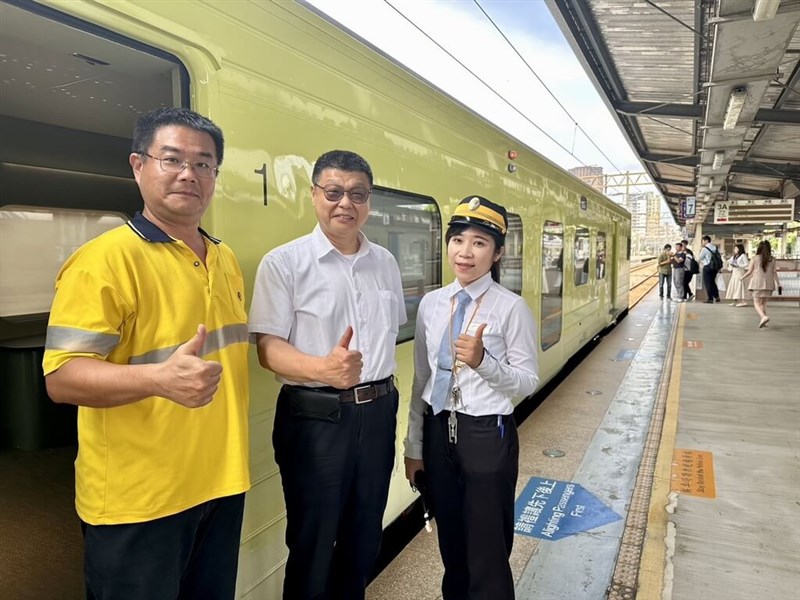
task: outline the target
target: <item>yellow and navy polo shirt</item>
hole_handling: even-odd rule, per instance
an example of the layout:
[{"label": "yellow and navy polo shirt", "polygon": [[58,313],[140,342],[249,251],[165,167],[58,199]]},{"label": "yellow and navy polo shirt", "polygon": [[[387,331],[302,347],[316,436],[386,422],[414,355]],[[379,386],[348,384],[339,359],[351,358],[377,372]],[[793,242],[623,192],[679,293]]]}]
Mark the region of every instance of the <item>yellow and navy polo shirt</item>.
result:
[{"label": "yellow and navy polo shirt", "polygon": [[68,259],[57,276],[55,298],[50,315],[43,365],[45,374],[52,373],[74,357],[89,357],[118,364],[160,363],[195,335],[198,324],[205,324],[209,333],[200,357],[221,362],[223,369],[219,388],[208,406],[190,409],[162,397],[149,397],[135,403],[109,408],[78,407],[79,450],[76,464],[76,508],[81,520],[96,525],[141,522],[171,515],[212,499],[240,493],[249,489],[247,330],[243,280],[237,260],[229,248],[200,229],[208,249],[205,266],[186,244],[167,235],[138,212],[131,221],[85,244]]}]

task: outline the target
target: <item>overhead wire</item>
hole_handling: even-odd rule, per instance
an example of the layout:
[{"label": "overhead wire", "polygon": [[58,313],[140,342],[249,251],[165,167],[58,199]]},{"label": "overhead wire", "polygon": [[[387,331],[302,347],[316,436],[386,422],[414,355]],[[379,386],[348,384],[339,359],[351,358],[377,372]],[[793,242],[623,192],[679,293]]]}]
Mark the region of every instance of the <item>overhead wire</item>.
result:
[{"label": "overhead wire", "polygon": [[617,172],[622,172],[585,131],[536,72],[515,46],[477,0],[473,0],[475,4],[487,19],[493,26],[528,69],[531,73],[550,95],[558,105],[571,120],[575,126],[592,144]]},{"label": "overhead wire", "polygon": [[583,166],[588,166],[577,156],[554,138],[519,109],[510,102],[476,73],[434,39],[411,19],[391,3],[390,0],[384,0],[385,3],[428,39],[480,82],[507,105],[529,123],[559,147],[576,160]]}]

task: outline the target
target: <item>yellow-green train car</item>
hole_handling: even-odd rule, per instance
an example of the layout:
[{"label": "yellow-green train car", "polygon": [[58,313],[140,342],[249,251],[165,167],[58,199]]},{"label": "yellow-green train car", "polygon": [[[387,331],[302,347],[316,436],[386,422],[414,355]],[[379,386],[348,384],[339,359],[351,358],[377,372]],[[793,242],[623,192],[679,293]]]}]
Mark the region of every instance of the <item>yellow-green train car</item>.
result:
[{"label": "yellow-green train car", "polygon": [[[62,261],[85,240],[127,219],[141,204],[127,161],[132,125],[137,115],[159,106],[185,105],[211,117],[223,130],[228,144],[214,200],[202,226],[234,248],[250,287],[260,258],[269,250],[311,230],[315,222],[309,191],[312,161],[325,150],[340,148],[358,152],[372,164],[376,184],[367,236],[394,252],[402,273],[410,322],[401,331],[397,347],[398,376],[401,393],[396,466],[384,523],[391,523],[415,500],[403,476],[401,446],[406,426],[411,377],[414,319],[420,296],[453,278],[443,258],[443,221],[460,199],[475,192],[504,204],[512,215],[502,282],[525,298],[539,321],[541,382],[551,379],[571,356],[627,309],[630,215],[605,197],[303,5],[287,1],[235,0],[224,1],[4,0],[0,4],[2,35],[2,101],[0,105],[0,342],[0,371],[16,381],[5,389],[2,445],[40,447],[73,441],[69,415],[56,416],[54,422],[7,407],[41,391],[41,373],[32,368],[17,369],[41,347],[54,276]],[[272,375],[260,368],[251,352],[251,453],[253,487],[247,499],[237,593],[246,598],[278,598],[282,580],[285,514],[270,438],[277,387]]]}]

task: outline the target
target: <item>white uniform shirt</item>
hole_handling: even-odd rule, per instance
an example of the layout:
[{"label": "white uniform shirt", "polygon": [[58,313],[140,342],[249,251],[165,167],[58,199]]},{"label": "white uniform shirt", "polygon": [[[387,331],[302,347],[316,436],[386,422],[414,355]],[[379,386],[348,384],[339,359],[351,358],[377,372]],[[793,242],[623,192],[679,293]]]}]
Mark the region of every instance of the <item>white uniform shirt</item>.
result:
[{"label": "white uniform shirt", "polygon": [[[335,248],[317,225],[312,233],[276,248],[263,257],[257,271],[249,317],[249,330],[253,343],[257,333],[270,334],[285,339],[301,352],[315,356],[328,356],[350,324],[355,331],[349,348],[363,353],[363,366],[360,383],[378,380],[391,376],[395,369],[395,347],[399,326],[407,321],[401,278],[397,262],[388,250],[369,242],[364,234],[359,234],[360,248],[355,255],[346,257]],[[321,382],[309,382],[301,385],[322,386]],[[295,383],[279,376],[281,383]]]},{"label": "white uniform shirt", "polygon": [[[466,307],[462,330],[473,336],[480,323],[487,323],[482,338],[487,354],[475,370],[465,365],[459,370],[457,383],[460,387],[462,400],[458,412],[473,416],[504,415],[513,413],[512,398],[528,396],[534,392],[539,382],[536,325],[530,310],[521,297],[492,281],[489,273],[464,288],[473,299]],[[426,405],[430,405],[442,336],[450,326],[452,299],[463,287],[456,281],[449,285],[426,295],[421,301],[417,316],[414,353],[415,373],[413,381],[408,433],[405,443],[405,457],[422,459],[423,413]],[[481,296],[483,297],[477,312],[473,313]],[[448,399],[447,409],[452,409],[452,401]]]}]

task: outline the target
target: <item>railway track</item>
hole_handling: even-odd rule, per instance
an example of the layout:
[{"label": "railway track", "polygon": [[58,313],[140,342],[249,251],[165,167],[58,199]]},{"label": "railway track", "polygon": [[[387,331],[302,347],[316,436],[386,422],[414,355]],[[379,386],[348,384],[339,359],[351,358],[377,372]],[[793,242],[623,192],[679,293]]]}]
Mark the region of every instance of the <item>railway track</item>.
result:
[{"label": "railway track", "polygon": [[631,267],[630,273],[629,309],[634,306],[654,287],[658,284],[657,259],[653,259]]}]

